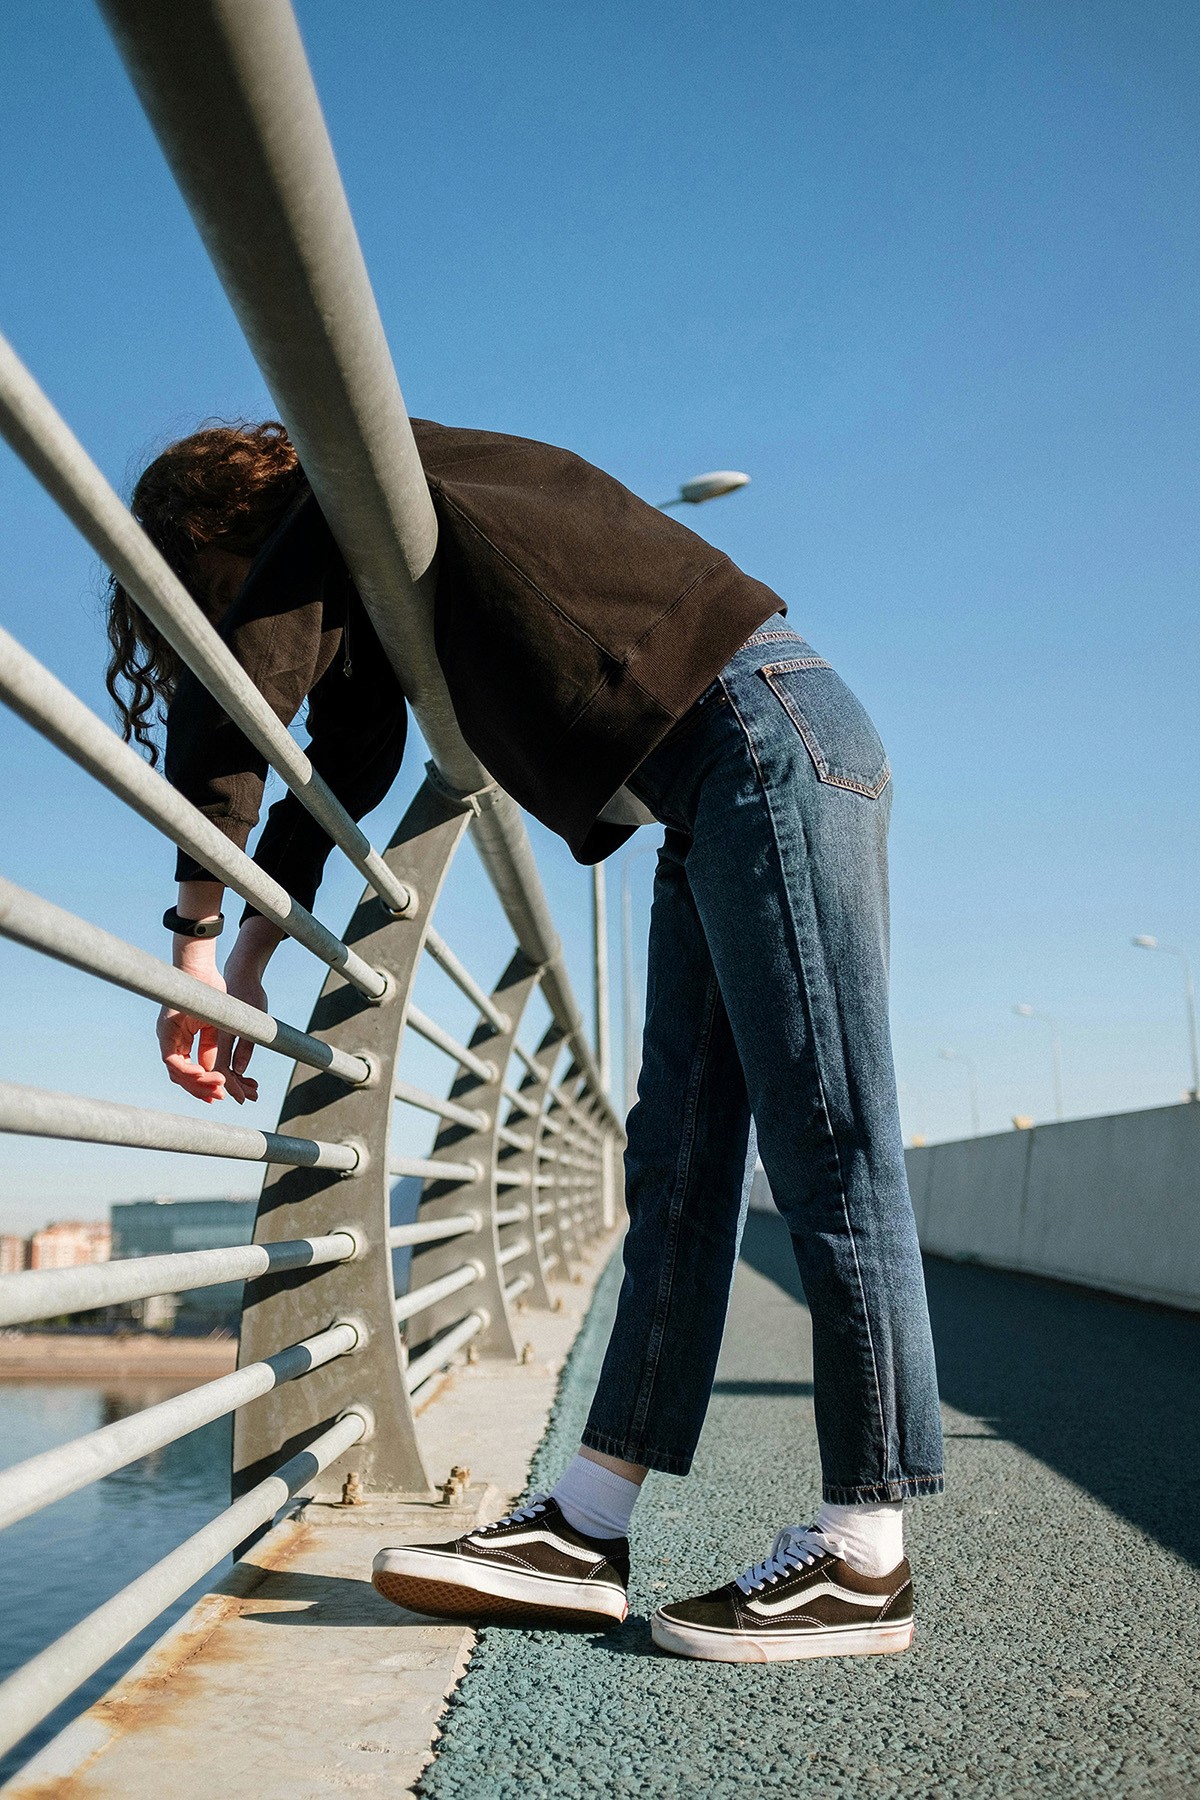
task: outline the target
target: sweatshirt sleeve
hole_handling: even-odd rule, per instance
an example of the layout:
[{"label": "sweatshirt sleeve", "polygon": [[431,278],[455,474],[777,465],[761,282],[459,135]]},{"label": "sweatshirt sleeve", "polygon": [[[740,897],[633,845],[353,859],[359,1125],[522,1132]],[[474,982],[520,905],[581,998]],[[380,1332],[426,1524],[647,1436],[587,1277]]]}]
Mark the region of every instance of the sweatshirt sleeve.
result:
[{"label": "sweatshirt sleeve", "polygon": [[[400,766],[406,731],[406,704],[314,498],[309,493],[290,513],[260,555],[220,627],[223,638],[282,723],[289,726],[307,697],[310,760],[356,819],[382,799]],[[168,712],[165,775],[236,847],[244,849],[261,810],[267,764],[196,677],[184,670]],[[306,906],[311,906],[331,842],[290,792],[271,808],[254,860]],[[181,849],[176,862],[176,880],[211,879],[210,873]]]},{"label": "sweatshirt sleeve", "polygon": [[[352,605],[349,648],[353,661],[342,651],[310,694],[308,720],[310,761],[356,821],[382,802],[400,769],[407,735],[407,711],[404,697],[359,602]],[[253,858],[257,863],[310,911],[333,843],[290,790],[271,806]],[[242,915],[243,920],[257,910],[247,903]]]}]

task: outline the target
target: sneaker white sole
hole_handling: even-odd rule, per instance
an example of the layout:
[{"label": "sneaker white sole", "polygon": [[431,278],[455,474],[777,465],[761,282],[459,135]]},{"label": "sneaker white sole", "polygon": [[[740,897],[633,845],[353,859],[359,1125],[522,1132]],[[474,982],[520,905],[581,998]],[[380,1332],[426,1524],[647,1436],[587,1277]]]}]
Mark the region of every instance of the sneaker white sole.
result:
[{"label": "sneaker white sole", "polygon": [[912,1642],[914,1627],[912,1619],[892,1625],[762,1632],[726,1631],[683,1623],[656,1612],[650,1621],[654,1642],[667,1651],[694,1659],[757,1663],[839,1656],[890,1654],[906,1650]]},{"label": "sneaker white sole", "polygon": [[550,1575],[536,1575],[416,1546],[382,1549],[373,1560],[373,1583],[379,1593],[396,1604],[427,1615],[456,1617],[511,1616],[574,1619],[593,1618],[616,1625],[628,1615],[626,1594],[615,1586]]}]

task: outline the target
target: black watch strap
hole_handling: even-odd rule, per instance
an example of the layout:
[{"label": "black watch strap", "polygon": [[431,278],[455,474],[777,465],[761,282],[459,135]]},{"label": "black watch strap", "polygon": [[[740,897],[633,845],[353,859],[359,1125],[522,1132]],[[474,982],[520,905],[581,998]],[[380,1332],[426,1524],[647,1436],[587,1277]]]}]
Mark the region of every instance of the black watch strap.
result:
[{"label": "black watch strap", "polygon": [[164,913],[162,921],[164,927],[176,934],[191,938],[209,939],[219,936],[224,926],[224,913],[199,920],[184,919],[173,906]]}]

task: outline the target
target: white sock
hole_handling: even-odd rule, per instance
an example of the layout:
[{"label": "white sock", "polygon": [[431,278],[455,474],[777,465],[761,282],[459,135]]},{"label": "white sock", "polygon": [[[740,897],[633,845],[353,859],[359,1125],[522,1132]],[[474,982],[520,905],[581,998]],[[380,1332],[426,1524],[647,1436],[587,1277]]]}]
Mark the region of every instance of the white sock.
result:
[{"label": "white sock", "polygon": [[550,1495],[559,1505],[569,1525],[585,1535],[600,1538],[621,1538],[626,1537],[633,1509],[641,1490],[640,1485],[577,1452]]},{"label": "white sock", "polygon": [[903,1558],[903,1503],[839,1505],[822,1503],[815,1522],[816,1528],[842,1540],[845,1547],[844,1559],[857,1571],[870,1577],[889,1574]]}]

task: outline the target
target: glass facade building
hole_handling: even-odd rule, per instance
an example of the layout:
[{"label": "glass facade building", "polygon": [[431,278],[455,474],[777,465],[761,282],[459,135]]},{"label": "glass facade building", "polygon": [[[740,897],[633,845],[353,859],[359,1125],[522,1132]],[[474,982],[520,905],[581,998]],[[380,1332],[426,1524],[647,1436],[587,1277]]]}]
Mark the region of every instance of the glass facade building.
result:
[{"label": "glass facade building", "polygon": [[[215,1198],[194,1200],[147,1200],[113,1204],[111,1211],[113,1259],[227,1247],[251,1242],[257,1203],[254,1199]],[[224,1327],[236,1332],[241,1315],[242,1283],[224,1283],[179,1295],[174,1305],[174,1327],[185,1332],[207,1331]],[[145,1324],[169,1324],[170,1313],[146,1301]]]}]

